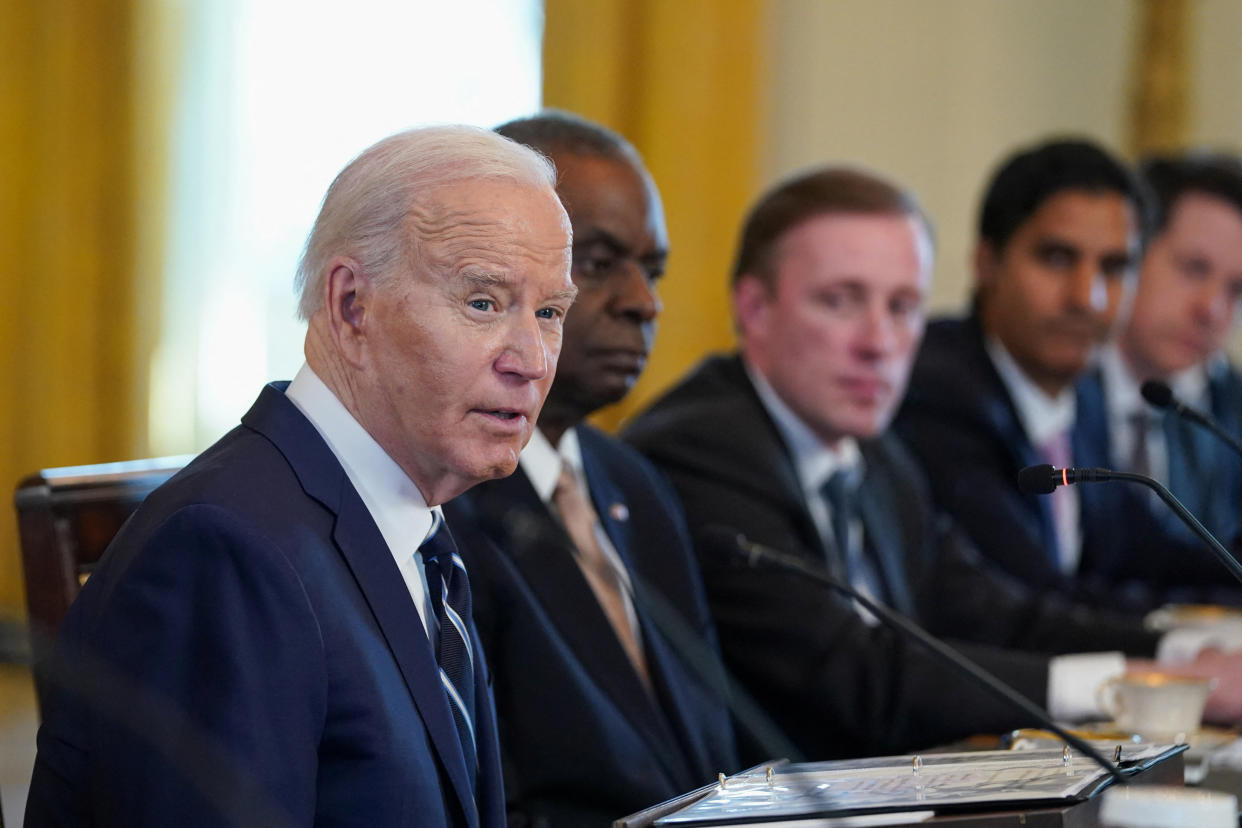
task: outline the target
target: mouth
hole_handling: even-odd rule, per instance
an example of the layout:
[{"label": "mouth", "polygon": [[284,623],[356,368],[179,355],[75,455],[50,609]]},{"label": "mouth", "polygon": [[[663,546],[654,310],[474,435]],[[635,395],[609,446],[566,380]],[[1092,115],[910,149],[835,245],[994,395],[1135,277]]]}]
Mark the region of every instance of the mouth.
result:
[{"label": "mouth", "polygon": [[888,381],[876,378],[846,378],[841,381],[842,387],[852,396],[858,399],[874,402],[885,400],[891,394],[892,386]]},{"label": "mouth", "polygon": [[617,371],[627,373],[640,373],[645,367],[648,353],[644,350],[622,349],[597,350],[594,354],[595,360],[600,368],[604,370]]},{"label": "mouth", "polygon": [[512,432],[518,432],[524,429],[530,418],[524,410],[509,408],[478,408],[472,409],[471,413],[479,415],[486,419],[491,424],[507,433]]}]

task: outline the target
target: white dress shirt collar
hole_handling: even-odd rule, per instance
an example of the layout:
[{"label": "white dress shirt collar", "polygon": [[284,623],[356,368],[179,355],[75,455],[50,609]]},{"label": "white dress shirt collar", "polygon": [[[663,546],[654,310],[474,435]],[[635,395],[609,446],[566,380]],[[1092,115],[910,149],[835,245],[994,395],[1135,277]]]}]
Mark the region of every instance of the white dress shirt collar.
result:
[{"label": "white dress shirt collar", "polygon": [[1076,400],[1073,385],[1062,390],[1056,397],[1050,397],[1027,376],[999,340],[989,337],[984,341],[987,351],[1014,403],[1020,421],[1031,443],[1037,447],[1046,443],[1053,437],[1071,429],[1076,417]]},{"label": "white dress shirt collar", "polygon": [[743,360],[743,365],[764,407],[774,422],[793,459],[798,476],[807,500],[819,500],[823,485],[838,470],[862,469],[862,457],[857,441],[852,437],[844,437],[834,446],[828,446],[788,407],[759,371]]},{"label": "white dress shirt collar", "polygon": [[378,527],[405,580],[416,606],[426,626],[425,577],[417,550],[433,526],[432,509],[428,507],[419,489],[401,468],[354,418],[335,395],[307,365],[303,365],[287,389],[286,395],[314,426],[340,463]]},{"label": "white dress shirt collar", "polygon": [[[1110,343],[1101,352],[1101,369],[1109,412],[1123,412],[1127,414],[1143,410],[1150,410],[1150,406],[1141,396],[1142,381],[1137,377],[1115,343]],[[1194,365],[1172,376],[1168,381],[1169,386],[1179,400],[1193,406],[1204,406],[1208,404],[1209,374],[1216,364],[1215,359]]]},{"label": "white dress shirt collar", "polygon": [[1135,377],[1115,343],[1110,343],[1101,351],[1100,362],[1101,378],[1105,395],[1105,402],[1110,415],[1110,420],[1126,420],[1138,412],[1148,412],[1149,406],[1140,394],[1140,381]]},{"label": "white dress shirt collar", "polygon": [[562,464],[568,463],[574,471],[578,480],[583,482],[583,461],[576,429],[570,428],[565,431],[560,440],[558,446],[554,447],[543,433],[537,427],[519,457],[521,469],[527,476],[541,501],[550,503],[559,480]]}]

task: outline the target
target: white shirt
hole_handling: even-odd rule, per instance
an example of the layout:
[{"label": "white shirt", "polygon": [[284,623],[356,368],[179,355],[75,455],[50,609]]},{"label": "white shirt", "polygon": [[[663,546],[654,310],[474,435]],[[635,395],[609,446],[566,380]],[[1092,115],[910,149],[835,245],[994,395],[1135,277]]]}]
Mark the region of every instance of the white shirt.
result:
[{"label": "white shirt", "polygon": [[[788,407],[762,375],[743,361],[743,365],[764,407],[774,422],[792,457],[802,490],[803,500],[825,548],[834,548],[836,544],[832,523],[831,509],[822,492],[829,479],[839,471],[854,471],[860,480],[863,469],[863,460],[857,441],[849,436],[844,437],[834,446],[827,445]],[[863,555],[862,571],[852,573],[850,586],[874,601],[884,594],[880,577],[867,557]],[[864,541],[862,520],[856,517],[849,527],[850,543],[853,548],[862,549]],[[878,620],[856,602],[854,608],[866,623],[875,624]]]},{"label": "white shirt", "polygon": [[[794,458],[807,506],[815,518],[815,503],[823,503],[818,487],[812,488],[809,484],[818,478],[821,484],[835,470],[842,467],[854,454],[861,463],[861,456],[856,440],[847,437],[834,452],[822,443],[779,397],[762,375],[743,361],[755,389]],[[1076,720],[1099,716],[1101,712],[1097,698],[1097,688],[1107,680],[1123,674],[1125,670],[1124,654],[1117,652],[1058,656],[1050,659],[1047,693],[1049,714],[1059,720]],[[815,519],[822,536],[828,523],[826,503],[823,507],[823,523]],[[875,623],[868,613],[863,619]]]},{"label": "white shirt", "polygon": [[[1015,405],[1021,425],[1034,446],[1038,448],[1060,434],[1070,435],[1076,416],[1076,399],[1073,387],[1068,387],[1055,397],[1050,397],[1031,381],[1000,342],[989,337],[985,343],[988,354]],[[1060,553],[1059,565],[1063,573],[1070,574],[1076,572],[1081,558],[1080,500],[1076,489],[1072,486],[1057,489],[1053,495],[1063,500],[1064,520],[1054,521]]]},{"label": "white shirt", "polygon": [[[1112,464],[1126,469],[1134,451],[1136,435],[1134,415],[1140,412],[1148,415],[1149,425],[1146,442],[1149,475],[1168,485],[1168,450],[1162,426],[1164,413],[1149,405],[1141,394],[1141,380],[1135,376],[1116,344],[1111,344],[1103,350],[1101,358],[1101,372],[1112,442]],[[1203,408],[1209,406],[1209,382],[1207,366],[1202,364],[1193,366],[1173,376],[1168,383],[1177,398],[1192,406]]]},{"label": "white shirt", "polygon": [[[553,497],[560,477],[562,466],[568,465],[581,491],[589,503],[593,503],[586,479],[579,440],[575,428],[567,429],[555,448],[537,427],[519,457],[519,463],[542,502],[554,512]],[[637,642],[642,643],[641,629],[632,602],[633,585],[629,572],[599,520],[595,524],[595,537],[605,557],[615,570],[624,587],[622,595],[628,621]]]},{"label": "white shirt", "polygon": [[416,485],[374,439],[353,417],[336,396],[305,363],[286,390],[286,396],[311,422],[339,461],[377,526],[393,557],[429,636],[434,618],[428,613],[425,569],[418,548],[426,538],[433,524],[433,514]]}]

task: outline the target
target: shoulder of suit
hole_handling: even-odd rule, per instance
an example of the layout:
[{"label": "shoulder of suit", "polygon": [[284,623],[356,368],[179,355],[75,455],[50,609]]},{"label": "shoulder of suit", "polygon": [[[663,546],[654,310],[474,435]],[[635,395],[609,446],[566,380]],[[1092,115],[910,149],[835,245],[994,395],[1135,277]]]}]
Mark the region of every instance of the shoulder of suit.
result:
[{"label": "shoulder of suit", "polygon": [[718,426],[732,422],[738,417],[738,406],[752,400],[758,403],[738,356],[713,355],[705,359],[637,416],[621,431],[621,438],[646,452],[654,445],[673,439],[710,437]]}]

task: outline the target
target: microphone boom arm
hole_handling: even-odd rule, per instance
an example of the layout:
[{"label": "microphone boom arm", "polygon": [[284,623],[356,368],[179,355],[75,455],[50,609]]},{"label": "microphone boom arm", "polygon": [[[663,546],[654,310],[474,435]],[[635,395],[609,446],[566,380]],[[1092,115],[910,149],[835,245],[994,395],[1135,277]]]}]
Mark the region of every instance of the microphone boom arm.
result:
[{"label": "microphone boom arm", "polygon": [[1055,723],[1047,713],[978,665],[924,630],[921,626],[831,577],[819,567],[796,556],[749,541],[745,536],[737,534],[736,547],[745,554],[747,561],[752,568],[762,563],[797,572],[830,589],[853,599],[886,624],[907,635],[922,646],[980,684],[1001,700],[1016,707],[1054,733],[1065,742],[1101,766],[1120,784],[1126,784],[1127,779],[1115,765],[1111,763],[1083,739],[1073,735]]},{"label": "microphone boom arm", "polygon": [[1123,480],[1140,483],[1153,490],[1178,516],[1191,529],[1205,542],[1222,563],[1238,581],[1242,583],[1242,565],[1165,486],[1150,477],[1135,473],[1096,468],[1072,469],[1064,470],[1069,483],[1094,482],[1113,480]]}]

